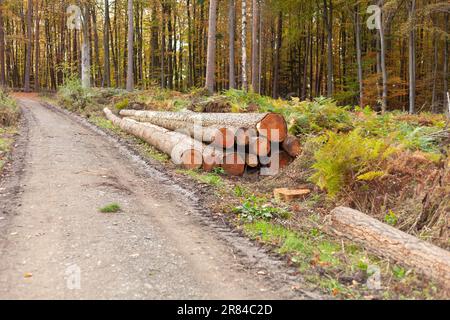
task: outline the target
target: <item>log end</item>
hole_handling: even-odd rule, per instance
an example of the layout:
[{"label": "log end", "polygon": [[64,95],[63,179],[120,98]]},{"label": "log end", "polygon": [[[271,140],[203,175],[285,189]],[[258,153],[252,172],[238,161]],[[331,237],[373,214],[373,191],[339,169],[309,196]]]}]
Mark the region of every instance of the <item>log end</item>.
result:
[{"label": "log end", "polygon": [[202,167],[203,163],[203,157],[202,153],[195,149],[189,149],[182,154],[181,159],[182,166],[186,169],[191,170],[199,169]]},{"label": "log end", "polygon": [[213,144],[218,147],[226,149],[232,149],[235,143],[235,133],[233,130],[226,128],[221,128],[219,129],[218,129],[215,135],[213,140]]},{"label": "log end", "polygon": [[279,114],[270,113],[258,124],[257,128],[260,134],[267,137],[269,141],[281,143],[285,140],[288,134],[287,124],[283,116]]},{"label": "log end", "polygon": [[245,172],[245,159],[242,158],[238,153],[232,152],[233,153],[228,153],[224,155],[223,159],[223,163],[222,166],[226,173],[232,176],[242,176]]}]

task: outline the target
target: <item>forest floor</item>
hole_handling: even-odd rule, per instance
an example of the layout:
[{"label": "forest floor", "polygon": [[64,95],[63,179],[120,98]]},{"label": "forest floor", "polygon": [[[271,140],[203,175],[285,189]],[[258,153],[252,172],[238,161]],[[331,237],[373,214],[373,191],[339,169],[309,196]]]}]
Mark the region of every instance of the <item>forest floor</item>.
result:
[{"label": "forest floor", "polygon": [[11,163],[7,166],[0,184],[1,195],[0,216],[0,299],[103,299],[118,298],[141,299],[232,299],[304,299],[321,297],[307,286],[294,270],[214,219],[208,217],[193,193],[140,159],[123,145],[79,118],[59,110],[46,107],[31,97],[21,96],[19,101],[23,112],[21,130],[16,142]]}]

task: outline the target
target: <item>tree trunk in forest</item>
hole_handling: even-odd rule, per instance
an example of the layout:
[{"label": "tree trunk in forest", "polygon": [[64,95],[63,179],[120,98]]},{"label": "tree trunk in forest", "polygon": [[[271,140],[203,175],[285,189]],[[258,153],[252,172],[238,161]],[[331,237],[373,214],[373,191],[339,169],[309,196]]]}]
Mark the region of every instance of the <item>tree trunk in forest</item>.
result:
[{"label": "tree trunk in forest", "polygon": [[217,0],[210,0],[209,17],[208,39],[207,54],[206,84],[206,88],[210,93],[214,93],[215,83],[216,61],[216,39],[217,17]]},{"label": "tree trunk in forest", "polygon": [[32,0],[28,0],[27,16],[26,29],[27,38],[26,53],[25,71],[24,78],[24,91],[26,92],[30,92],[30,81],[32,52],[32,18],[33,4]]},{"label": "tree trunk in forest", "polygon": [[[435,113],[437,112],[437,81],[438,75],[437,77],[438,69],[438,40],[437,33],[435,30],[433,33],[433,38],[432,42],[434,47],[433,62],[433,73],[432,90],[432,94],[431,111]],[[433,27],[437,27],[435,19],[433,17],[432,22],[433,20]]]},{"label": "tree trunk in forest", "polygon": [[110,64],[110,46],[109,39],[110,31],[109,26],[110,22],[109,9],[109,0],[105,0],[104,7],[105,5],[105,10],[104,33],[103,43],[104,53],[104,70],[103,87],[110,87],[111,85],[111,80],[110,75],[111,77]]},{"label": "tree trunk in forest", "polygon": [[416,269],[428,277],[442,284],[448,289],[450,288],[450,252],[426,242],[381,222],[358,211],[348,208],[340,207],[333,210],[331,214],[330,225],[333,231],[338,235],[359,243],[376,254],[397,261],[406,266]]},{"label": "tree trunk in forest", "polygon": [[359,87],[359,103],[360,107],[364,107],[364,98],[363,75],[362,58],[361,39],[361,31],[360,20],[359,5],[355,5],[355,9],[354,20],[355,26],[356,49],[357,57],[358,79]]},{"label": "tree trunk in forest", "polygon": [[[386,43],[383,24],[384,18],[382,14],[381,14],[377,22],[377,26],[379,30],[380,46],[380,65],[382,76],[382,111],[384,114],[387,110],[388,104],[387,100],[388,98],[388,77],[386,63]],[[382,8],[384,4],[384,0],[381,0],[379,3],[380,7]]]},{"label": "tree trunk in forest", "polygon": [[236,56],[235,55],[235,30],[236,18],[236,14],[235,10],[236,10],[235,0],[229,0],[229,24],[228,28],[229,30],[229,89],[235,89],[236,87],[235,61]]},{"label": "tree trunk in forest", "polygon": [[4,28],[3,13],[4,15],[3,8],[3,4],[4,0],[0,0],[0,86],[6,86],[6,78],[5,57],[5,35]]},{"label": "tree trunk in forest", "polygon": [[281,11],[280,10],[278,17],[278,24],[275,45],[274,69],[274,70],[272,90],[272,97],[276,99],[277,98],[279,97],[279,78],[281,58],[282,41],[283,31],[283,15]]},{"label": "tree trunk in forest", "polygon": [[141,121],[149,122],[155,124],[174,130],[179,129],[176,127],[167,127],[184,122],[184,127],[194,125],[206,127],[235,128],[256,129],[260,135],[267,137],[272,142],[283,142],[287,136],[287,125],[285,120],[281,115],[272,113],[263,113],[259,114],[251,113],[244,114],[226,113],[205,113],[183,112],[159,112],[151,111],[123,110],[119,114],[126,117],[133,117]]},{"label": "tree trunk in forest", "polygon": [[242,76],[242,89],[244,90],[248,90],[247,68],[247,5],[246,0],[242,0],[242,21],[241,40],[242,46],[241,44],[242,56],[241,60],[242,70],[241,69]]},{"label": "tree trunk in forest", "polygon": [[446,35],[444,39],[445,40],[444,51],[444,59],[443,76],[443,80],[444,84],[443,89],[444,101],[443,106],[445,111],[450,118],[450,102],[448,89],[448,65],[449,61],[448,57],[449,53],[449,45],[450,39],[448,35],[450,31],[449,28],[449,21],[450,17],[448,12],[446,15],[445,13],[445,27]]},{"label": "tree trunk in forest", "polygon": [[412,0],[409,7],[409,11],[410,27],[411,29],[409,33],[409,113],[414,115],[415,111],[416,86],[416,59],[415,54],[416,56],[415,39],[415,19],[416,1]]},{"label": "tree trunk in forest", "polygon": [[202,167],[203,161],[203,155],[204,145],[201,143],[181,133],[175,132],[147,123],[140,123],[131,119],[122,119],[116,116],[107,108],[105,108],[104,112],[106,116],[114,125],[118,126],[127,133],[130,133],[142,139],[160,151],[170,156],[172,161],[177,165],[181,165],[187,169],[197,169]]},{"label": "tree trunk in forest", "polygon": [[323,0],[324,6],[324,24],[327,31],[327,96],[332,98],[333,92],[333,36],[333,23],[332,25],[333,17],[333,11],[332,0],[328,5],[327,0]]},{"label": "tree trunk in forest", "polygon": [[260,93],[259,82],[259,53],[260,55],[259,48],[259,18],[260,20],[259,13],[259,0],[252,0],[253,5],[252,8],[252,88],[255,93]]},{"label": "tree trunk in forest", "polygon": [[134,91],[134,74],[133,70],[134,64],[133,66],[134,56],[134,28],[133,17],[134,19],[133,12],[133,0],[128,0],[128,7],[127,11],[128,15],[128,24],[127,47],[127,73],[126,90],[130,92]]},{"label": "tree trunk in forest", "polygon": [[89,10],[86,4],[83,8],[83,21],[82,26],[83,34],[82,38],[81,57],[81,82],[83,88],[91,88],[91,72],[90,74],[91,68],[90,52],[89,35],[89,29],[88,25],[89,17]]},{"label": "tree trunk in forest", "polygon": [[35,65],[34,88],[37,93],[40,89],[40,79],[39,71],[40,49],[40,27],[39,6],[39,2],[40,1],[36,0],[35,21]]}]

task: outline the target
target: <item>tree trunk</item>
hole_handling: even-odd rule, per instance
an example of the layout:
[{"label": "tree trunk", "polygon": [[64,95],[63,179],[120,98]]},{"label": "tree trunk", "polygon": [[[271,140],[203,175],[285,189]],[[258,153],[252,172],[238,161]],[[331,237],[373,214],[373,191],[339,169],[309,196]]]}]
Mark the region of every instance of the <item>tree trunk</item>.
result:
[{"label": "tree trunk", "polygon": [[6,78],[5,57],[5,39],[4,35],[5,35],[4,31],[3,10],[3,4],[4,0],[0,0],[0,86],[6,86]]},{"label": "tree trunk", "polygon": [[450,30],[449,29],[449,16],[448,12],[445,16],[445,27],[446,35],[444,39],[445,40],[444,51],[444,57],[443,78],[443,82],[444,84],[443,89],[444,101],[443,106],[445,111],[450,118],[450,102],[448,90],[448,67],[449,61],[448,57],[449,53],[449,44],[450,40],[448,35]]},{"label": "tree trunk", "polygon": [[103,43],[104,53],[104,70],[103,87],[109,87],[111,86],[111,82],[110,59],[110,45],[109,41],[110,31],[109,26],[110,22],[109,9],[109,0],[105,0],[105,10],[104,33]]},{"label": "tree trunk", "polygon": [[161,112],[149,111],[121,110],[120,115],[127,117],[134,117],[139,120],[166,127],[173,130],[194,125],[205,127],[226,128],[234,129],[235,128],[256,129],[260,135],[267,137],[271,142],[283,142],[287,136],[287,125],[285,119],[281,116],[277,114],[269,113],[256,114],[252,113],[244,114],[222,113],[205,113],[183,112]]},{"label": "tree trunk", "polygon": [[241,63],[242,65],[242,89],[244,90],[248,90],[247,69],[247,5],[246,0],[242,0],[242,26],[241,35],[242,49],[241,47],[242,53]]},{"label": "tree trunk", "polygon": [[235,0],[230,0],[229,7],[229,27],[228,25],[229,31],[229,89],[235,89],[236,87],[235,61],[235,33],[236,15],[236,11]]},{"label": "tree trunk", "polygon": [[331,221],[330,225],[333,231],[338,235],[359,243],[374,253],[397,261],[406,266],[416,269],[425,275],[444,285],[448,289],[450,289],[450,253],[447,251],[383,223],[358,211],[348,208],[340,207],[333,210],[331,214]]},{"label": "tree trunk", "polygon": [[212,93],[214,92],[215,83],[216,51],[216,38],[217,16],[217,0],[210,0],[209,17],[208,39],[207,56],[206,84],[206,87],[209,92]]},{"label": "tree trunk", "polygon": [[39,70],[40,48],[40,27],[39,6],[39,2],[40,1],[36,0],[35,27],[35,65],[34,84],[35,90],[37,93],[40,89],[40,80]]},{"label": "tree trunk", "polygon": [[126,90],[130,92],[134,91],[134,74],[133,70],[134,52],[134,39],[133,6],[133,0],[128,0],[128,7],[127,11],[128,15],[128,24],[127,47],[127,75]]},{"label": "tree trunk", "polygon": [[81,82],[83,88],[90,88],[91,86],[90,72],[91,66],[90,55],[89,32],[88,22],[89,20],[89,10],[86,4],[83,9],[83,23],[82,27],[83,31],[81,54]]},{"label": "tree trunk", "polygon": [[355,5],[355,32],[356,44],[357,62],[358,72],[359,94],[359,103],[360,107],[364,107],[364,98],[363,75],[362,58],[361,39],[361,31],[360,20],[359,5]]},{"label": "tree trunk", "polygon": [[[378,23],[380,42],[380,64],[382,76],[382,111],[384,114],[387,110],[388,88],[388,77],[386,65],[386,44],[384,30],[383,21],[384,17],[380,16]],[[381,6],[383,6],[384,2],[383,0],[380,1]]]},{"label": "tree trunk", "polygon": [[260,93],[259,82],[259,44],[260,46],[258,34],[259,36],[259,0],[253,0],[252,13],[252,88],[255,93]]},{"label": "tree trunk", "polygon": [[273,98],[278,98],[279,96],[279,80],[281,53],[282,42],[283,30],[283,15],[281,11],[280,10],[278,17],[278,21],[277,34],[275,44],[275,48],[274,69],[272,95]]},{"label": "tree trunk", "polygon": [[107,108],[105,108],[104,112],[106,116],[114,125],[118,126],[127,133],[130,133],[142,139],[160,151],[170,156],[172,161],[177,165],[181,165],[187,169],[197,169],[202,167],[203,161],[203,155],[204,145],[201,143],[181,133],[175,132],[147,123],[140,123],[131,119],[122,119],[116,116]]},{"label": "tree trunk", "polygon": [[328,6],[327,0],[323,0],[324,6],[324,24],[326,28],[327,32],[327,96],[332,98],[333,92],[333,36],[333,26],[332,22],[333,18],[333,11],[332,0]]},{"label": "tree trunk", "polygon": [[32,52],[32,18],[33,4],[32,0],[28,0],[27,19],[26,26],[27,24],[26,31],[27,36],[26,57],[25,71],[24,78],[24,91],[29,93],[30,89],[30,80]]},{"label": "tree trunk", "polygon": [[409,33],[409,110],[410,114],[415,114],[416,82],[416,61],[415,54],[416,56],[415,41],[415,18],[416,2],[415,0],[411,0],[409,11],[410,27],[411,29]]}]

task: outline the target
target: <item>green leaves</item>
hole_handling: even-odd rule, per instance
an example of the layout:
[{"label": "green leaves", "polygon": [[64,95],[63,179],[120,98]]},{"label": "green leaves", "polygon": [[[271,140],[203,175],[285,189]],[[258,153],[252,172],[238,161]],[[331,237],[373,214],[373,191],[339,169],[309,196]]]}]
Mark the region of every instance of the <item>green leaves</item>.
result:
[{"label": "green leaves", "polygon": [[265,199],[257,197],[253,195],[243,202],[241,206],[237,207],[233,210],[235,213],[239,214],[242,219],[248,222],[252,222],[256,220],[264,220],[268,221],[277,218],[286,218],[289,216],[289,212],[283,209],[271,206],[270,204],[267,204]]}]

